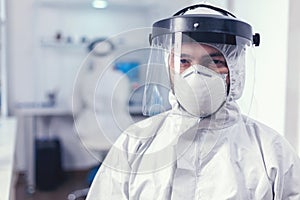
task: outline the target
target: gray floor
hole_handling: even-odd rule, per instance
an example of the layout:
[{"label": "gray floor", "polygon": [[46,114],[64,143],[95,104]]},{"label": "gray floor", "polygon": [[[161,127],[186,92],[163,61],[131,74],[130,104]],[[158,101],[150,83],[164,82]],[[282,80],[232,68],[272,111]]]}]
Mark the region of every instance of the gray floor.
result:
[{"label": "gray floor", "polygon": [[86,179],[88,172],[89,171],[74,171],[70,172],[65,172],[66,177],[64,181],[54,190],[48,191],[41,191],[37,189],[35,193],[31,195],[26,192],[26,185],[25,178],[24,174],[19,174],[18,179],[16,187],[16,200],[66,200],[69,193],[75,190],[84,188],[89,186],[88,185]]}]

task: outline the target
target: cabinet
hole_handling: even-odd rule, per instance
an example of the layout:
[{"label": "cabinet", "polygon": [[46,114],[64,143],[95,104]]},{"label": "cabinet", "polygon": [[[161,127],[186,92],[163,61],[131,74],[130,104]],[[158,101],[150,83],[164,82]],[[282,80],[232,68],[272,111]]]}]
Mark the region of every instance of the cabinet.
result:
[{"label": "cabinet", "polygon": [[16,140],[17,136],[16,134],[17,124],[17,120],[14,118],[9,117],[11,118],[0,118],[0,139],[1,137],[0,146],[0,161],[1,165],[0,176],[0,189],[1,199],[15,199],[15,188],[17,176],[17,172],[15,170],[15,157]]}]

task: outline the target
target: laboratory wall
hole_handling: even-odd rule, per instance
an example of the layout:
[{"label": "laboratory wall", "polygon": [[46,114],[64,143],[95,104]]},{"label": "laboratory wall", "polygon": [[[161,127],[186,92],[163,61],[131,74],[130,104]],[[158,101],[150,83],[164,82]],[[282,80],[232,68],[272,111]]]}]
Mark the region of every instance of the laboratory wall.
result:
[{"label": "laboratory wall", "polygon": [[286,101],[286,106],[285,129],[286,133],[285,134],[288,139],[295,148],[300,152],[300,147],[299,149],[300,141],[300,80],[300,70],[299,66],[300,46],[299,47],[300,41],[300,23],[299,19],[300,15],[299,11],[300,3],[298,0],[290,0],[289,9],[288,39],[288,51],[287,74]]},{"label": "laboratory wall", "polygon": [[[155,1],[132,1],[125,3],[117,0],[113,1],[114,5],[105,9],[93,9],[87,1],[79,0],[74,2],[61,0],[52,1],[48,0],[11,0],[7,2],[8,18],[8,57],[9,91],[8,95],[10,115],[20,116],[20,110],[30,108],[39,108],[48,105],[48,97],[50,93],[55,93],[55,106],[70,110],[69,115],[51,114],[51,122],[47,121],[47,128],[40,116],[36,122],[34,131],[35,136],[40,138],[57,137],[61,140],[63,164],[65,169],[77,169],[89,167],[98,163],[81,142],[74,128],[74,123],[71,108],[71,98],[75,79],[78,72],[88,55],[87,45],[95,39],[114,37],[122,33],[142,28],[149,28],[155,20],[170,16],[179,9],[191,2],[189,1],[179,1],[171,5],[167,2]],[[19,120],[17,148],[17,169],[26,170],[27,148],[25,141],[28,136],[28,119]],[[143,41],[128,40],[120,37],[116,45],[132,48],[136,43],[148,45],[148,37]],[[138,38],[134,36],[130,39]]]}]

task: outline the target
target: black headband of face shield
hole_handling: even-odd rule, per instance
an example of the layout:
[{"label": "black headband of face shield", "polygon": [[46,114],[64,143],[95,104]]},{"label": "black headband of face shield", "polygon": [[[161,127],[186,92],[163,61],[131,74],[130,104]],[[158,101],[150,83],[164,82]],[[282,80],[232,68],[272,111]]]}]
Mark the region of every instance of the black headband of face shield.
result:
[{"label": "black headband of face shield", "polygon": [[[252,27],[248,24],[235,18],[235,16],[229,12],[220,8],[204,4],[197,4],[183,9],[174,14],[173,17],[161,20],[153,24],[153,29],[152,33],[149,38],[151,44],[153,39],[158,36],[161,36],[167,34],[172,34],[177,32],[181,32],[186,35],[190,35],[195,41],[204,42],[220,43],[236,45],[236,36],[238,36],[248,40],[249,42],[251,41],[255,46],[259,46],[260,41],[260,37],[258,33],[252,35]],[[184,15],[187,11],[192,10],[197,8],[202,7],[214,10],[221,13],[223,15],[198,14]]]}]

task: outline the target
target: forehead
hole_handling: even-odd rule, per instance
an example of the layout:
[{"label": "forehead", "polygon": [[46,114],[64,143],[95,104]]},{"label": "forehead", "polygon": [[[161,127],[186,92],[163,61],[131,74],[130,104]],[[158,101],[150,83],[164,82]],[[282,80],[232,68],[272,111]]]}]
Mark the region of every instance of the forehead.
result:
[{"label": "forehead", "polygon": [[213,47],[206,44],[199,43],[195,42],[190,42],[188,43],[183,43],[181,47],[181,53],[183,54],[187,54],[196,57],[200,57],[204,56],[219,53],[217,54],[222,53],[219,50]]}]

